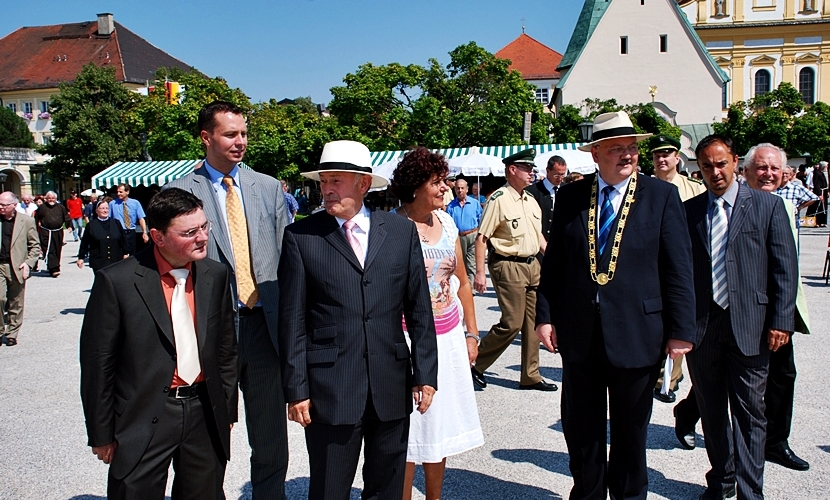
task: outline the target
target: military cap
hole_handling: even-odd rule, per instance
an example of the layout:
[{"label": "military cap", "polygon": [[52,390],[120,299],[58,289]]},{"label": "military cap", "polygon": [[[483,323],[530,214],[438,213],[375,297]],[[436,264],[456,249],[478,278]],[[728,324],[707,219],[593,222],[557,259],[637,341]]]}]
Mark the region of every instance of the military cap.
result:
[{"label": "military cap", "polygon": [[676,139],[672,137],[664,135],[658,135],[651,138],[649,142],[650,153],[661,150],[668,150],[679,151],[681,147],[680,142]]},{"label": "military cap", "polygon": [[521,151],[503,159],[502,161],[506,166],[513,165],[526,165],[535,166],[534,159],[536,155],[536,149],[530,148],[525,150]]}]

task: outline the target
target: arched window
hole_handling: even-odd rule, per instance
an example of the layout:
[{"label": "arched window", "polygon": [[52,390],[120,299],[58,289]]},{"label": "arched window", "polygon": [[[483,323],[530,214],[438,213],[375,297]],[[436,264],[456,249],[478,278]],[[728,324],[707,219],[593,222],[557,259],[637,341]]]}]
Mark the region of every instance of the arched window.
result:
[{"label": "arched window", "polygon": [[770,92],[771,90],[771,76],[769,71],[765,69],[760,69],[755,74],[755,80],[754,84],[755,90],[755,97],[760,96]]},{"label": "arched window", "polygon": [[815,71],[813,68],[805,67],[800,70],[799,75],[799,91],[805,104],[812,105],[815,101]]}]

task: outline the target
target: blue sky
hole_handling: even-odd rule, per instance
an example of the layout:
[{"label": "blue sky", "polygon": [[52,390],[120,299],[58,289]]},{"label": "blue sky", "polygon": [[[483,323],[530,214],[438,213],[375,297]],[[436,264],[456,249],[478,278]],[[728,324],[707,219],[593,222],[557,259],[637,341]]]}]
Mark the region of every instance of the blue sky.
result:
[{"label": "blue sky", "polygon": [[331,101],[330,87],[341,85],[343,76],[367,61],[377,65],[393,62],[425,65],[430,57],[448,63],[447,52],[472,40],[494,53],[520,35],[523,17],[527,34],[563,54],[582,5],[582,0],[422,0],[417,2],[389,0],[256,0],[217,1],[171,0],[159,2],[80,0],[64,0],[59,2],[7,1],[0,19],[0,36],[4,36],[22,26],[34,26],[95,20],[98,12],[112,12],[115,20],[156,46],[207,74],[226,78],[231,86],[241,88],[253,101],[310,95],[316,103]]}]

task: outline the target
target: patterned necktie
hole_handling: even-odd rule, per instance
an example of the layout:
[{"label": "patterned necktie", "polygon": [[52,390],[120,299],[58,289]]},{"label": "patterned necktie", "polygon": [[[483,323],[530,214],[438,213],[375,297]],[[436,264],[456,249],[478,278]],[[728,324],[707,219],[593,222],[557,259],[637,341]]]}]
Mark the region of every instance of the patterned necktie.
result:
[{"label": "patterned necktie", "polygon": [[192,312],[186,298],[186,281],[189,273],[188,269],[173,269],[169,273],[177,281],[173,293],[171,303],[171,316],[176,349],[177,373],[182,380],[189,385],[196,379],[201,371],[199,358],[197,338],[194,325]]},{"label": "patterned necktie", "polygon": [[364,255],[362,247],[360,243],[357,239],[353,233],[353,229],[356,225],[354,221],[349,220],[343,223],[343,227],[346,238],[354,252],[362,267],[363,267],[364,263]]},{"label": "patterned necktie", "polygon": [[728,234],[728,223],[723,198],[717,198],[713,204],[713,208],[710,235],[710,243],[712,262],[712,287],[713,299],[721,308],[727,309],[729,302],[726,260],[726,253]]},{"label": "patterned necktie", "polygon": [[122,204],[123,209],[123,213],[124,225],[126,229],[131,229],[132,225],[130,217],[130,213],[128,208],[128,204],[124,201]]},{"label": "patterned necktie", "polygon": [[250,308],[254,307],[258,300],[258,293],[252,270],[246,218],[240,201],[234,188],[233,177],[225,176],[222,181],[226,186],[226,203],[227,217],[234,257],[238,297],[240,302]]},{"label": "patterned necktie", "polygon": [[553,186],[553,192],[554,196],[555,196],[558,190],[559,186]]},{"label": "patterned necktie", "polygon": [[607,186],[603,188],[602,192],[604,200],[602,206],[600,214],[598,235],[599,251],[599,255],[602,255],[604,252],[615,214],[614,211],[610,196],[614,189],[612,186]]}]

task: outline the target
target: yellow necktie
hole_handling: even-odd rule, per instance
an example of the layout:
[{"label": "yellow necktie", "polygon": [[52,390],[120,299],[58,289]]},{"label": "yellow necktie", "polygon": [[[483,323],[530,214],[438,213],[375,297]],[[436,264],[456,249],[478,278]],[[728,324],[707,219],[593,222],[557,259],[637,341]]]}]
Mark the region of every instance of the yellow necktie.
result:
[{"label": "yellow necktie", "polygon": [[226,201],[226,206],[228,223],[234,256],[239,301],[252,309],[258,300],[258,293],[252,272],[247,227],[247,223],[241,203],[234,188],[233,178],[226,176],[222,179],[227,188]]},{"label": "yellow necktie", "polygon": [[122,204],[123,208],[123,213],[124,225],[126,229],[131,229],[132,227],[131,219],[130,218],[130,214],[127,203],[123,202]]}]

